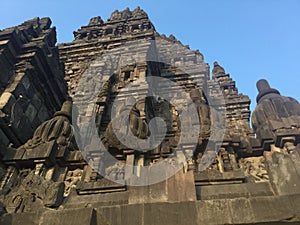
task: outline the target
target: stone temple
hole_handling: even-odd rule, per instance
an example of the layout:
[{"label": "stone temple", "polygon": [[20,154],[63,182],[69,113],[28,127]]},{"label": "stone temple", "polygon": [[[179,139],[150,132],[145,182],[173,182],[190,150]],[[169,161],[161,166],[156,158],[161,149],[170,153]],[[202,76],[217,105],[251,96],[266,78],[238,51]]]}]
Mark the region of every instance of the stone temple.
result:
[{"label": "stone temple", "polygon": [[258,94],[250,125],[250,100],[248,96],[239,93],[235,83],[220,65],[215,61],[212,71],[200,52],[191,50],[172,35],[168,37],[158,33],[145,12],[139,8],[132,10],[114,11],[105,23],[100,17],[92,18],[89,23],[76,31],[72,42],[56,44],[56,31],[49,18],[35,18],[20,25],[0,31],[0,225],[52,225],[56,224],[89,225],[153,225],[248,224],[300,224],[300,105],[294,98],[283,96],[264,79],[257,82]]}]

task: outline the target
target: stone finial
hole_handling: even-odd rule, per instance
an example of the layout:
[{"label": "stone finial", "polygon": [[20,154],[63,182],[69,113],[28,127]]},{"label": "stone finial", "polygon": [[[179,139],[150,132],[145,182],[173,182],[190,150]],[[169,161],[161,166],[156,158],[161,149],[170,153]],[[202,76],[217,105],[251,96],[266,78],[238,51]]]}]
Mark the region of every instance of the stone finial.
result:
[{"label": "stone finial", "polygon": [[300,132],[300,104],[293,98],[280,95],[279,91],[271,87],[265,79],[260,79],[256,85],[259,92],[257,96],[257,105],[252,115],[252,126],[258,138],[261,142],[261,146],[264,146],[265,149],[271,149],[271,144],[275,144],[276,147],[283,148],[286,142],[293,142],[295,147],[298,143]]},{"label": "stone finial", "polygon": [[263,97],[269,94],[276,94],[280,95],[280,92],[276,89],[271,88],[267,80],[264,79],[260,79],[257,83],[256,85],[259,92],[256,99],[257,103],[263,98],[261,97]]},{"label": "stone finial", "polygon": [[56,112],[54,115],[55,117],[59,116],[63,116],[67,118],[68,118],[69,121],[71,121],[72,117],[72,102],[70,101],[65,101],[62,106],[61,110]]},{"label": "stone finial", "polygon": [[22,146],[19,148],[30,149],[41,149],[44,145],[49,144],[54,139],[58,145],[63,146],[67,146],[71,150],[76,150],[78,149],[75,138],[71,123],[72,115],[72,101],[65,101],[62,106],[61,110],[55,113],[53,118],[46,121],[39,126],[35,131],[33,137],[29,140]]},{"label": "stone finial", "polygon": [[214,62],[214,67],[212,71],[212,73],[213,77],[219,75],[224,75],[225,73],[225,72],[224,68],[219,65],[217,61]]},{"label": "stone finial", "polygon": [[33,17],[35,18],[26,21],[21,24],[21,26],[26,27],[31,27],[31,26],[35,28],[38,27],[40,19],[39,17]]},{"label": "stone finial", "polygon": [[51,20],[49,17],[45,17],[45,18],[40,19],[40,27],[42,30],[46,30],[50,28],[51,26],[52,21]]},{"label": "stone finial", "polygon": [[176,37],[172,34],[169,35],[169,40],[173,41],[177,41]]},{"label": "stone finial", "polygon": [[121,11],[115,10],[111,15],[109,21],[127,20],[128,19],[132,17],[132,13],[128,7],[125,10]]},{"label": "stone finial", "polygon": [[28,20],[21,24],[21,26],[26,27],[24,28],[28,28],[33,27],[35,29],[40,28],[42,30],[46,30],[50,28],[51,26],[52,21],[51,20],[49,17],[41,18],[41,19],[38,17],[36,17],[30,20]]},{"label": "stone finial", "polygon": [[148,15],[144,12],[146,11],[143,11],[140,7],[136,7],[138,8],[134,9],[133,13],[132,11],[132,16],[135,18],[144,17],[148,17]]},{"label": "stone finial", "polygon": [[125,19],[125,20],[130,18],[132,15],[132,13],[128,7],[126,9],[121,12],[121,19]]},{"label": "stone finial", "polygon": [[94,17],[90,19],[88,26],[91,26],[100,25],[104,23],[101,17],[99,16],[95,17]]}]

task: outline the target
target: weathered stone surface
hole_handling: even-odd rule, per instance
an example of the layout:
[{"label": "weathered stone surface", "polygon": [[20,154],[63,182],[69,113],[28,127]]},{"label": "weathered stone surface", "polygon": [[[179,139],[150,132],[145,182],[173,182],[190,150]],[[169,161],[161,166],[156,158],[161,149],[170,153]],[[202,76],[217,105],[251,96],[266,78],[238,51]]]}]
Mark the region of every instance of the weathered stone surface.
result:
[{"label": "weathered stone surface", "polygon": [[27,214],[20,213],[10,214],[6,214],[1,217],[0,218],[0,223],[4,225],[22,225],[26,224],[39,225],[40,223],[40,219],[41,213],[33,212],[29,213],[25,213]]},{"label": "weathered stone surface", "polygon": [[229,206],[229,202],[225,199],[217,199],[219,200],[214,200],[197,202],[195,203],[197,208],[197,220],[198,224],[232,224],[232,220]]},{"label": "weathered stone surface", "polygon": [[101,219],[100,215],[96,215],[95,209],[89,208],[83,209],[85,208],[81,209],[73,210],[51,211],[48,211],[43,214],[40,220],[40,224],[55,225],[57,224],[66,225],[72,224],[77,225],[87,224],[88,225],[109,225],[102,219]]},{"label": "weathered stone surface", "polygon": [[267,183],[261,183],[257,184],[249,183],[244,183],[242,184],[220,185],[200,186],[197,193],[198,195],[198,199],[204,200],[217,199],[227,199],[243,197],[258,196],[272,196],[273,194],[272,190],[269,184]]},{"label": "weathered stone surface", "polygon": [[[266,153],[268,170],[269,170],[270,181],[273,186],[274,190],[280,195],[292,194],[296,194],[300,193],[299,185],[300,187],[299,167],[297,168],[299,157],[299,147],[293,152],[288,155],[280,152]],[[293,162],[293,158],[298,160]]]}]

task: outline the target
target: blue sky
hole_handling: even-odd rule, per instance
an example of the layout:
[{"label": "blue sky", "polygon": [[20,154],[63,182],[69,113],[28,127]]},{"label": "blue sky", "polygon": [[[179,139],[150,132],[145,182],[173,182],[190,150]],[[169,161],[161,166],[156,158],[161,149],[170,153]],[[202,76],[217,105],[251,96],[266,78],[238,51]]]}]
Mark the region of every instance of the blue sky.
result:
[{"label": "blue sky", "polygon": [[300,0],[188,0],[184,1],[170,0],[108,0],[104,1],[100,0],[28,0],[24,1],[10,0],[2,0],[0,11],[0,29],[20,24],[24,21],[37,16],[42,17],[51,17],[53,24],[57,29],[59,43],[72,41],[73,37],[72,32],[76,30],[81,26],[86,25],[91,17],[100,15],[105,21],[115,9],[122,10],[127,7],[133,9],[139,6],[147,12],[157,31],[167,35],[172,34],[184,44],[189,46],[193,49],[199,49],[204,55],[204,60],[212,66],[215,60],[219,62],[236,82],[240,92],[249,95],[252,101],[252,110],[255,106],[255,98],[257,94],[256,81],[261,78],[265,78],[270,82],[271,86],[278,89],[284,95],[291,96],[300,101],[299,83],[300,71],[299,67],[300,61]]}]

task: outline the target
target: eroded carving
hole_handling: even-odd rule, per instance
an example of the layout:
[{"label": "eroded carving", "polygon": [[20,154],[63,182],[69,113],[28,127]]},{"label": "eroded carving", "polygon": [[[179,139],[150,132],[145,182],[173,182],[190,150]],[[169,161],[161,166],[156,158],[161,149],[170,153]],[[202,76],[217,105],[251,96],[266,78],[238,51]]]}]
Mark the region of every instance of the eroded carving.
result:
[{"label": "eroded carving", "polygon": [[262,156],[258,157],[253,157],[243,158],[239,160],[239,162],[240,166],[244,169],[245,175],[248,177],[249,181],[257,183],[258,182],[265,182],[269,181],[269,178],[267,170],[265,164],[265,158]]},{"label": "eroded carving", "polygon": [[25,212],[39,210],[44,207],[56,208],[62,203],[63,199],[64,184],[61,182],[45,181],[42,177],[37,175],[32,171],[24,179],[20,178],[21,180],[17,186],[12,189],[11,192],[4,197],[4,203],[8,212],[10,213],[15,212]]},{"label": "eroded carving", "polygon": [[75,189],[77,184],[81,179],[82,178],[83,170],[79,168],[76,168],[78,169],[68,171],[64,182],[65,184],[64,196],[68,196],[70,194],[71,190],[71,189]]}]

